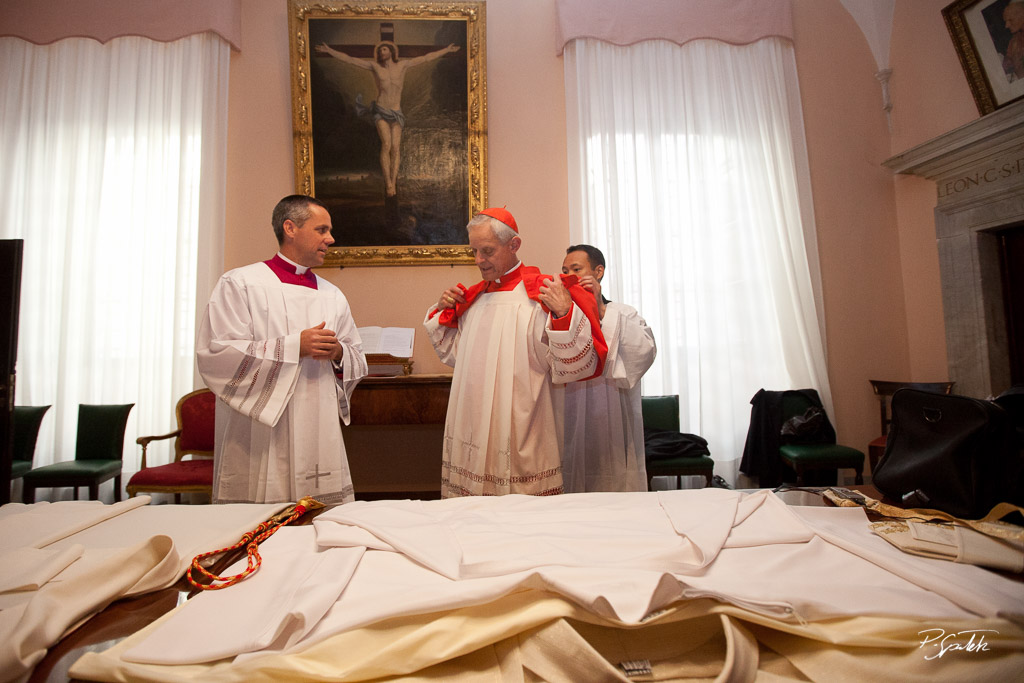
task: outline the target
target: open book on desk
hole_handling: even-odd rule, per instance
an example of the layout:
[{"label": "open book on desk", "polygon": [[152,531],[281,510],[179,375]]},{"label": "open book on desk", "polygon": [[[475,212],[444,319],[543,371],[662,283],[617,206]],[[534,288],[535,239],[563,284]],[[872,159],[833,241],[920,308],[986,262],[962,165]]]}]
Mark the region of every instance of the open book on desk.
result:
[{"label": "open book on desk", "polygon": [[362,343],[363,351],[367,359],[369,376],[387,376],[408,375],[412,373],[412,357],[415,329],[410,328],[368,326],[358,328]]}]

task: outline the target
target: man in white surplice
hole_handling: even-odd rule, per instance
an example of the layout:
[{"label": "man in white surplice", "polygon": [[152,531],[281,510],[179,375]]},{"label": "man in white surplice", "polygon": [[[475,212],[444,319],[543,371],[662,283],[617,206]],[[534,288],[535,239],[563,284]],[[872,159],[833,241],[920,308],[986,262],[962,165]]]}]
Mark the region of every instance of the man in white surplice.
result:
[{"label": "man in white surplice", "polygon": [[602,330],[608,346],[608,354],[602,376],[585,382],[569,384],[564,387],[565,411],[564,430],[563,475],[565,492],[610,491],[647,491],[640,379],[653,363],[656,355],[656,346],[652,330],[634,307],[606,300],[600,291],[605,269],[605,260],[601,251],[590,245],[570,245],[562,265],[562,273],[577,275],[582,287],[594,294],[598,306]]},{"label": "man in white surplice", "polygon": [[232,270],[222,276],[213,292],[197,337],[198,367],[207,385],[217,396],[213,501],[218,503],[295,501],[308,494],[325,503],[340,503],[355,499],[339,422],[349,423],[351,395],[356,385],[368,369],[346,296],[335,286],[313,273],[312,267],[322,265],[329,246],[333,243],[331,217],[322,202],[304,195],[291,195],[281,200],[273,211],[272,224],[281,249],[273,259]]},{"label": "man in white surplice", "polygon": [[442,463],[442,496],[522,494],[545,495],[562,493],[561,457],[562,431],[561,403],[553,395],[553,385],[588,379],[601,375],[606,349],[600,327],[594,296],[580,287],[574,277],[543,276],[537,268],[523,265],[516,254],[522,244],[514,217],[503,208],[487,208],[468,223],[469,243],[484,281],[467,289],[461,283],[448,288],[428,311],[424,325],[440,360],[455,367],[446,419]]}]

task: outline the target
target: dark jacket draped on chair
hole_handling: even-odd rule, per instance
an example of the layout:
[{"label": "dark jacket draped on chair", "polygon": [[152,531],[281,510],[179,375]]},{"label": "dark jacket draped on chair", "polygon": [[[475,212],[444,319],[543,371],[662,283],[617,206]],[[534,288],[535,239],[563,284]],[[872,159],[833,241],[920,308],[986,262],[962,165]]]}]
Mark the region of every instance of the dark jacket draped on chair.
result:
[{"label": "dark jacket draped on chair", "polygon": [[[783,402],[784,396],[788,394],[801,394],[812,404],[820,409],[824,407],[816,390],[810,389],[775,391],[760,390],[749,400],[752,406],[750,423],[740,466],[740,471],[750,476],[758,476],[758,485],[762,488],[774,488],[783,482],[782,462],[779,456],[779,448],[782,442],[781,430],[784,419]],[[819,443],[836,443],[836,435],[834,429],[826,416],[815,441]]]}]

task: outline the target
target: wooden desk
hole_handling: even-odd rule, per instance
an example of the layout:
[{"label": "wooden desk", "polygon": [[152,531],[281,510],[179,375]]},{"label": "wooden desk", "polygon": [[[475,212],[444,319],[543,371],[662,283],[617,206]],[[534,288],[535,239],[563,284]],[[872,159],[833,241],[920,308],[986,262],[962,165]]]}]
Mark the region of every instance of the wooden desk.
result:
[{"label": "wooden desk", "polygon": [[343,427],[344,440],[357,499],[406,498],[434,499],[440,496],[443,432],[451,384],[451,375],[414,375],[395,377],[367,377],[362,380],[353,394],[350,425]]},{"label": "wooden desk", "polygon": [[444,424],[450,391],[452,375],[413,375],[393,377],[368,377],[361,380],[353,395],[351,417],[351,425],[399,425]]}]

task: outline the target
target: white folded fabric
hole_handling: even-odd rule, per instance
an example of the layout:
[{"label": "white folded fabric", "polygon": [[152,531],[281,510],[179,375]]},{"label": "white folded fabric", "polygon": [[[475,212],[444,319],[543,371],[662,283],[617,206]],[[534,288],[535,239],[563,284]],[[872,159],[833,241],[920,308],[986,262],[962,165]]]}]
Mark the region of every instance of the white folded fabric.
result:
[{"label": "white folded fabric", "polygon": [[955,561],[965,563],[1011,571],[1015,573],[1024,572],[1024,545],[1019,542],[999,539],[981,533],[968,527],[956,526],[955,531],[957,539],[958,553]]},{"label": "white folded fabric", "polygon": [[[722,548],[727,544],[736,524],[745,516],[760,505],[757,501],[741,514],[740,510],[748,497],[724,489],[710,488],[701,496],[687,495],[679,491],[661,491],[656,493],[659,505],[677,534],[687,542],[687,550],[693,552],[689,567],[672,566],[674,571],[696,571],[712,562]],[[629,505],[628,497],[622,504]]]},{"label": "white folded fabric", "polygon": [[[505,575],[547,566],[612,567],[684,572],[697,570],[711,562],[729,538],[742,494],[719,489],[706,489],[700,492],[618,493],[573,494],[555,497],[503,496],[500,505],[485,497],[471,497],[434,501],[382,501],[339,506],[320,515],[315,522],[319,547],[362,545],[369,548],[399,552],[450,579]],[[795,538],[791,517],[780,532],[763,536],[761,542]],[[761,517],[755,513],[764,500],[763,496],[749,505],[744,516]]]},{"label": "white folded fabric", "polygon": [[740,502],[735,521],[724,544],[725,548],[734,548],[795,543],[807,543],[814,537],[814,533],[792,512],[791,508],[776,495],[769,491],[760,491],[743,497]]},{"label": "white folded fabric", "polygon": [[[263,563],[259,570],[242,581],[225,589],[205,591],[188,601],[175,616],[158,627],[151,638],[125,653],[126,660],[144,663],[162,663],[178,661],[207,662],[251,651],[289,647],[306,635],[341,594],[364,552],[362,548],[317,551],[314,529],[307,527],[283,527],[260,546]],[[225,576],[241,572],[247,566],[244,560],[224,571]]]},{"label": "white folded fabric", "polygon": [[839,617],[860,616],[971,618],[974,614],[945,597],[935,594],[816,536],[809,543],[724,549],[704,574],[677,577],[684,586],[683,595],[688,598],[708,597],[775,618],[808,622]]},{"label": "white folded fabric", "polygon": [[85,548],[78,543],[62,550],[27,548],[18,548],[7,550],[0,556],[0,592],[35,590],[41,587],[76,560],[82,556]]},{"label": "white folded fabric", "polygon": [[287,504],[195,506],[148,505],[149,496],[142,496],[113,505],[92,501],[4,505],[0,510],[0,630],[0,681],[14,680],[36,663],[67,629],[117,599],[171,586],[179,579],[195,555],[230,545]]},{"label": "white folded fabric", "polygon": [[42,548],[104,521],[148,504],[150,496],[139,496],[111,505],[105,505],[99,501],[66,501],[55,503],[45,502],[15,506],[11,512],[0,517],[0,552],[13,548],[28,547]]},{"label": "white folded fabric", "polygon": [[129,544],[140,543],[156,533],[173,539],[174,554],[165,560],[168,564],[165,572],[150,573],[145,581],[134,587],[130,594],[139,594],[169,586],[183,574],[195,556],[230,546],[238,542],[243,534],[287,507],[287,502],[261,504],[187,505],[148,505],[136,508],[128,514],[112,517],[52,544],[48,548],[61,549],[75,543],[83,545],[93,554],[106,549],[116,551]]},{"label": "white folded fabric", "polygon": [[[720,531],[732,522],[708,522],[710,515],[689,517],[690,534],[677,532],[661,503],[660,493],[589,493],[546,497],[508,496],[498,505],[478,496],[460,508],[458,515],[448,514],[442,518],[458,540],[462,551],[461,577],[494,576],[555,566],[597,568],[613,568],[662,571],[686,571],[702,566],[713,559],[728,534]],[[718,514],[731,520],[739,497],[736,492],[721,491],[731,502],[717,506]],[[720,502],[722,495],[707,496],[708,501]]]},{"label": "white folded fabric", "polygon": [[428,509],[423,501],[415,500],[355,502],[333,508],[319,515],[314,522],[318,545],[322,550],[330,547],[328,538],[337,543],[337,547],[365,547],[381,549],[392,548],[442,575],[457,579],[462,556],[459,542],[446,524]]},{"label": "white folded fabric", "polygon": [[[940,563],[960,571],[934,572],[925,586],[904,554],[876,537],[873,544],[862,509],[790,509],[768,493],[694,492],[662,496],[655,494],[583,494],[541,499],[512,496],[418,503],[345,505],[321,515],[319,529],[284,529],[263,546],[264,569],[237,587],[196,597],[130,651],[130,661],[170,664],[198,663],[236,656],[238,662],[308,647],[330,636],[400,616],[431,613],[489,603],[515,592],[528,590],[554,592],[604,619],[636,625],[683,598],[711,597],[781,621],[793,623],[860,615],[964,620],[1019,609],[1024,595],[1007,596],[1008,585],[972,574],[974,567]],[[319,549],[323,530],[352,523],[392,550]],[[329,585],[304,588],[313,578],[304,572],[315,565]],[[332,569],[318,566],[329,552],[353,553],[331,561]],[[712,515],[727,518],[732,530],[722,539],[722,521],[706,519]],[[444,557],[431,543],[460,554],[460,562]],[[426,541],[422,543],[400,526],[408,522]],[[430,566],[460,574],[457,580]],[[933,585],[941,575],[945,589]],[[359,534],[341,533],[354,542]],[[708,505],[689,505],[702,498]]]},{"label": "white folded fabric", "polygon": [[1024,545],[1010,540],[1005,540],[986,535],[965,526],[909,520],[893,520],[871,523],[871,529],[879,536],[904,552],[962,563],[971,564],[1019,573],[1024,571]]},{"label": "white folded fabric", "polygon": [[793,511],[824,540],[944,599],[976,615],[986,617],[1004,617],[1017,620],[1024,618],[1024,593],[1020,583],[973,565],[955,563],[903,553],[873,533],[866,521],[863,511],[858,508],[830,508],[794,507]]},{"label": "white folded fabric", "polygon": [[109,554],[100,561],[89,563],[93,571],[83,572],[85,556],[70,564],[77,572],[63,571],[58,579],[46,582],[39,590],[25,592],[21,604],[0,610],[0,681],[16,680],[31,670],[45,654],[47,649],[64,635],[67,630],[122,595],[165,559],[172,548],[170,538],[154,536],[140,544],[123,548]]},{"label": "white folded fabric", "polygon": [[322,549],[337,547],[362,547],[369,549],[397,552],[396,548],[379,538],[369,531],[360,527],[341,524],[328,520],[321,520],[317,518],[313,523],[316,533],[318,546]]}]

